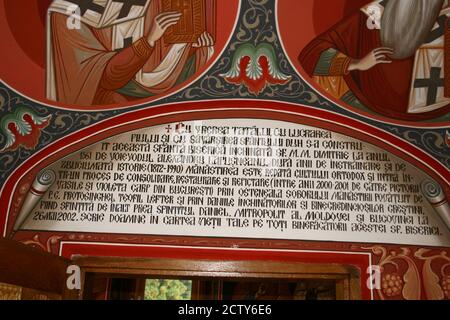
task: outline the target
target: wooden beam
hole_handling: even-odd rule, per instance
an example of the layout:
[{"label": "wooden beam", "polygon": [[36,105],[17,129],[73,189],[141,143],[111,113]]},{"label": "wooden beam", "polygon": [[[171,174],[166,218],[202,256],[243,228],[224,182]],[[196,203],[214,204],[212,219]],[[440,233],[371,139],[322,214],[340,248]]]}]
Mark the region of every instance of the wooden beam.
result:
[{"label": "wooden beam", "polygon": [[70,263],[70,261],[43,251],[9,239],[0,238],[0,283],[4,283],[27,288],[53,293],[62,294],[66,280],[66,271],[67,267]]}]

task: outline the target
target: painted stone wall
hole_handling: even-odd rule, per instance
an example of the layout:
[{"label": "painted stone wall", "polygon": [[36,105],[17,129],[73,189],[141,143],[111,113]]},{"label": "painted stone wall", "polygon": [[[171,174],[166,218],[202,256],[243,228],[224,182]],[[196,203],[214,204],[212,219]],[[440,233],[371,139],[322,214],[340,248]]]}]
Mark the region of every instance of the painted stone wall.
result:
[{"label": "painted stone wall", "polygon": [[[195,12],[205,17],[204,28],[212,37],[174,44],[164,37],[158,40],[142,72],[151,78],[166,69],[168,76],[155,86],[133,75],[128,84],[114,92],[122,98],[108,103],[77,104],[48,96],[48,74],[56,75],[48,56],[55,44],[46,35],[56,7],[52,1],[27,2],[25,11],[13,0],[0,1],[0,29],[7,48],[0,53],[0,225],[1,235],[61,256],[82,255],[239,260],[243,259],[351,264],[360,268],[363,299],[449,299],[450,273],[449,261],[450,123],[446,93],[447,75],[443,67],[447,32],[438,22],[447,17],[444,7],[430,33],[436,36],[418,47],[435,55],[434,64],[420,74],[420,59],[413,55],[407,67],[394,60],[382,67],[377,59],[389,59],[390,52],[380,52],[366,71],[348,69],[370,51],[364,42],[358,50],[336,42],[331,51],[325,44],[336,40],[331,36],[346,26],[358,34],[368,33],[377,43],[378,21],[386,9],[381,1],[323,1],[265,0],[205,1],[205,9]],[[394,74],[391,68],[409,68],[407,83],[417,84],[398,91],[398,104],[391,105],[392,92],[379,90],[384,81],[367,87],[368,72]],[[116,48],[102,41],[101,55],[108,57],[144,54],[135,34],[125,32],[121,42],[131,37],[132,47]],[[370,289],[365,285],[372,265],[382,267],[381,289]],[[98,19],[96,11],[87,9],[79,20],[95,35],[99,35],[85,14]],[[79,95],[99,95],[101,82],[84,88]],[[69,84],[85,80],[68,72]],[[440,69],[439,78],[432,82],[432,70]],[[438,47],[437,52],[428,51],[430,42]],[[378,100],[385,101],[386,109],[378,109]],[[410,97],[409,104],[402,109],[400,105]],[[395,75],[386,78],[386,89]],[[162,10],[158,6],[139,9]],[[70,19],[74,16],[58,9]]]}]

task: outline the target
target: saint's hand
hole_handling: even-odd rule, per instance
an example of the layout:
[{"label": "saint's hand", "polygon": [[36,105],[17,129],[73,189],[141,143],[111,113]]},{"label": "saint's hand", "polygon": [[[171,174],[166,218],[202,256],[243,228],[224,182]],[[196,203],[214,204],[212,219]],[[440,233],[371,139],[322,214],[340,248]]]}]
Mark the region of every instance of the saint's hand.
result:
[{"label": "saint's hand", "polygon": [[350,71],[358,70],[361,71],[365,71],[370,69],[379,64],[388,64],[393,62],[388,56],[393,54],[394,50],[386,47],[382,47],[375,49],[362,59],[356,59],[351,62],[348,69]]},{"label": "saint's hand", "polygon": [[149,44],[153,47],[158,40],[162,37],[168,28],[178,23],[181,17],[181,12],[164,12],[155,17],[155,19],[148,37]]},{"label": "saint's hand", "polygon": [[194,49],[195,48],[210,47],[214,46],[214,41],[212,37],[208,32],[205,32],[198,38],[197,43],[193,44]]}]

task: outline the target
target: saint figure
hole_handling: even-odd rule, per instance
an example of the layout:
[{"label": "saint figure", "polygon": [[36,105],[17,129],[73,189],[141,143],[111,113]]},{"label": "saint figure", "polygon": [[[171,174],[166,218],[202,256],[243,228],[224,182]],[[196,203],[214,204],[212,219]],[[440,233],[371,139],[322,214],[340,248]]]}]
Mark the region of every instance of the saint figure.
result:
[{"label": "saint figure", "polygon": [[192,26],[207,26],[204,16],[197,23],[200,14],[213,14],[213,0],[54,0],[48,11],[47,34],[47,97],[52,100],[71,105],[80,105],[85,106],[115,104],[164,93],[190,77],[212,57],[214,50],[214,41],[212,35],[206,30],[195,36],[195,40],[190,42],[174,41],[168,42],[165,36],[169,31],[177,26],[179,30],[192,31]]},{"label": "saint figure", "polygon": [[432,119],[447,115],[450,111],[450,34],[449,19],[450,11],[445,0],[379,0],[368,4],[315,39],[300,53],[299,60],[306,71],[324,90],[334,97],[352,106],[362,109],[366,108],[388,117],[411,121],[419,121]]}]

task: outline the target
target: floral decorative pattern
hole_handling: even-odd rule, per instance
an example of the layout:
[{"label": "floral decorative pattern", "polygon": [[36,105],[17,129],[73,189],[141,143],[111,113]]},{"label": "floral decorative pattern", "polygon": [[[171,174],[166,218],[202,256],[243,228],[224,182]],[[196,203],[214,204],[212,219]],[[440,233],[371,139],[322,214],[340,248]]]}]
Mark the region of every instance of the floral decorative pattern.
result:
[{"label": "floral decorative pattern", "polygon": [[63,237],[59,236],[53,236],[49,237],[45,243],[45,244],[41,243],[40,237],[39,235],[35,235],[31,240],[23,240],[21,241],[23,244],[32,246],[43,250],[47,252],[52,253],[53,251],[53,246],[56,246]]},{"label": "floral decorative pattern", "polygon": [[447,130],[445,136],[446,143],[448,148],[450,148],[450,131]]},{"label": "floral decorative pattern", "polygon": [[[446,252],[442,252],[437,255],[426,256],[431,251],[427,249],[420,249],[415,253],[415,257],[419,259],[424,261],[424,263],[422,271],[424,287],[427,298],[431,300],[437,300],[450,299],[450,257],[448,257]],[[442,260],[445,264],[439,268],[438,273],[434,271],[433,264],[438,260]]]},{"label": "floral decorative pattern", "polygon": [[46,128],[49,124],[52,115],[42,116],[37,115],[33,110],[23,106],[19,106],[11,113],[4,116],[0,119],[0,131],[6,138],[6,142],[3,148],[0,152],[7,151],[14,151],[21,147],[31,150],[35,149],[39,141],[41,134],[41,130]]},{"label": "floral decorative pattern", "polygon": [[380,300],[392,299],[419,300],[424,296],[427,300],[439,300],[450,299],[450,258],[444,250],[438,254],[433,254],[432,250],[421,248],[414,251],[414,254],[409,248],[401,248],[399,252],[397,250],[389,252],[385,247],[379,246],[364,248],[365,249],[371,250],[374,255],[379,257],[378,265],[381,269],[382,275],[381,288],[377,289]]},{"label": "floral decorative pattern", "polygon": [[[382,281],[382,287],[377,290],[380,299],[385,300],[387,298],[399,296],[407,300],[420,300],[421,296],[421,283],[419,271],[413,259],[412,260],[410,250],[402,247],[401,252],[392,251],[388,253],[385,247],[377,246],[365,249],[371,249],[376,256],[380,256],[380,260],[378,264],[381,268],[383,278]],[[403,266],[399,265],[403,262]]]},{"label": "floral decorative pattern", "polygon": [[238,85],[242,84],[246,85],[248,89],[252,94],[257,95],[263,91],[267,86],[274,85],[282,85],[288,83],[291,77],[284,74],[279,70],[275,50],[270,44],[262,43],[256,47],[251,44],[245,44],[239,47],[234,55],[231,69],[226,73],[222,75],[227,82]]}]

